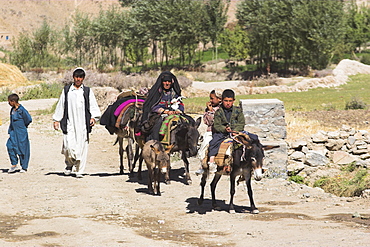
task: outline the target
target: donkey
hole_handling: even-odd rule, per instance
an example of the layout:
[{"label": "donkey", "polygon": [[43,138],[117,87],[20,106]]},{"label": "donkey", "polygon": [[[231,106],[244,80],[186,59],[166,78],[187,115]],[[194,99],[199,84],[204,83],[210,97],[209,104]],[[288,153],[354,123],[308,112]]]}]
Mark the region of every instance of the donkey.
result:
[{"label": "donkey", "polygon": [[[233,151],[233,157],[235,157],[236,152],[242,152],[242,160],[239,162],[232,162],[232,169],[230,173],[230,194],[229,213],[235,213],[233,202],[235,191],[235,183],[236,177],[240,175],[238,182],[245,179],[249,197],[251,213],[258,214],[259,212],[254,202],[252,189],[251,185],[252,171],[256,181],[260,181],[262,178],[262,168],[264,156],[264,150],[267,150],[278,147],[276,146],[264,146],[260,143],[258,139],[252,139],[249,135],[240,133],[234,137],[234,142],[242,144],[242,147],[237,149]],[[220,208],[216,202],[215,193],[216,187],[222,175],[221,173],[216,173],[211,183],[212,207],[216,210],[220,210]],[[197,204],[201,205],[204,200],[204,189],[208,175],[207,169],[203,174],[201,180],[201,194]]]},{"label": "donkey", "polygon": [[[176,128],[171,131],[170,143],[174,145],[171,151],[171,153],[177,152],[181,152],[181,158],[184,162],[185,166],[185,177],[187,185],[192,183],[189,171],[189,164],[188,157],[192,157],[197,155],[197,150],[198,140],[200,135],[198,129],[201,122],[201,116],[195,122],[191,117],[187,117],[187,121],[181,117],[177,124]],[[165,177],[166,184],[170,184],[169,171],[168,171]]]},{"label": "donkey", "polygon": [[[136,162],[139,158],[142,163],[142,160],[140,157],[140,151],[144,144],[144,140],[143,137],[136,134],[137,132],[138,125],[140,121],[142,113],[141,107],[134,105],[128,108],[126,112],[133,112],[133,114],[124,125],[120,124],[116,130],[117,139],[114,145],[117,143],[119,144],[120,166],[120,174],[124,174],[124,171],[123,160],[124,162],[123,155],[125,151],[127,155],[129,173],[132,177]],[[124,149],[124,144],[123,142],[125,138],[127,141],[127,145]],[[133,151],[133,146],[135,149],[135,154]],[[141,171],[139,171],[139,176],[141,176]],[[141,169],[141,166],[138,167]]]},{"label": "donkey", "polygon": [[160,195],[160,181],[161,173],[167,173],[168,169],[170,169],[170,159],[169,154],[173,146],[171,144],[168,148],[164,149],[163,145],[159,141],[155,140],[150,140],[144,144],[142,151],[142,156],[147,166],[148,174],[148,189],[150,194],[155,194]]}]

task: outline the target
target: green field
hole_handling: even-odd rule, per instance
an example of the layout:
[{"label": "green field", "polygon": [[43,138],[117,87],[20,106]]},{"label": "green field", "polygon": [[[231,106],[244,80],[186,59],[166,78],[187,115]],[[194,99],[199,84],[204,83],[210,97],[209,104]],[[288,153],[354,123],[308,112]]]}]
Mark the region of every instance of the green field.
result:
[{"label": "green field", "polygon": [[[367,105],[370,105],[370,75],[360,74],[359,75],[351,76],[350,80],[347,84],[334,88],[319,88],[313,89],[303,92],[279,93],[267,94],[241,95],[237,95],[237,100],[244,99],[271,99],[275,98],[284,102],[285,109],[288,111],[302,111],[325,110],[345,110],[346,103],[355,100],[358,102],[362,102]],[[185,105],[192,111],[200,111],[204,108],[205,102],[209,100],[207,97],[195,97],[193,98],[184,99]]]}]

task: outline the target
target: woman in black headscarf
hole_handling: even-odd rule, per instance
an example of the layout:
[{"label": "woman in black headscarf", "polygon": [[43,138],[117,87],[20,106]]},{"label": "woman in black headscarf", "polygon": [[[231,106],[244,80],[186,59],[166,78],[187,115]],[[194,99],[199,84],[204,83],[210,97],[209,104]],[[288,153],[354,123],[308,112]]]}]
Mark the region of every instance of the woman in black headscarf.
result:
[{"label": "woman in black headscarf", "polygon": [[[159,134],[159,130],[162,123],[162,119],[161,115],[164,114],[170,115],[177,114],[182,114],[184,111],[184,106],[182,102],[178,105],[178,109],[171,109],[171,102],[172,100],[181,96],[181,89],[179,85],[178,81],[175,75],[168,71],[166,71],[161,73],[157,79],[156,83],[152,86],[148,93],[148,95],[143,106],[143,110],[142,121],[143,131],[147,133],[147,141],[152,139],[160,141]],[[154,122],[154,126],[150,123]]]}]

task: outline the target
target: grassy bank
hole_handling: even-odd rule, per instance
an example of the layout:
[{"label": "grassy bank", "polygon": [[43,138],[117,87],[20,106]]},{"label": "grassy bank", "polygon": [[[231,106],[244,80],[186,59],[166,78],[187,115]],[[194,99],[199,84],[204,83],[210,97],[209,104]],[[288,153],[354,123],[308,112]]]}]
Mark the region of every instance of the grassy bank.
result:
[{"label": "grassy bank", "polygon": [[[319,88],[313,89],[303,92],[277,93],[267,94],[243,95],[236,95],[237,100],[244,99],[268,99],[275,98],[284,102],[285,109],[288,111],[302,111],[325,110],[345,110],[347,104],[354,100],[370,106],[370,75],[360,74],[359,75],[351,76],[348,83],[335,88]],[[186,106],[192,109],[203,109],[205,104],[209,99],[206,97],[197,97],[193,98],[185,99],[184,102]]]}]

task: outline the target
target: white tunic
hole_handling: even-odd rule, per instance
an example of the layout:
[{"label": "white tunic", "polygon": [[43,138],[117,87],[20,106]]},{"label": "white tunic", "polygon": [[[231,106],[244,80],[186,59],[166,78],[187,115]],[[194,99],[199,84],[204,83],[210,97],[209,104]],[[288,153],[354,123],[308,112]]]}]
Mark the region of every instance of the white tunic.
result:
[{"label": "white tunic", "polygon": [[[83,92],[83,85],[77,89],[72,85],[69,90],[68,94],[68,111],[67,130],[67,134],[64,135],[63,150],[62,150],[64,154],[75,160],[82,160],[86,162],[84,153],[86,153],[88,144],[86,127],[85,118],[85,106]],[[53,116],[53,120],[59,122],[63,119],[65,100],[65,94],[63,90],[56,108],[55,112]],[[92,90],[91,89],[89,95],[91,118],[97,120],[101,115],[96,99]]]}]

